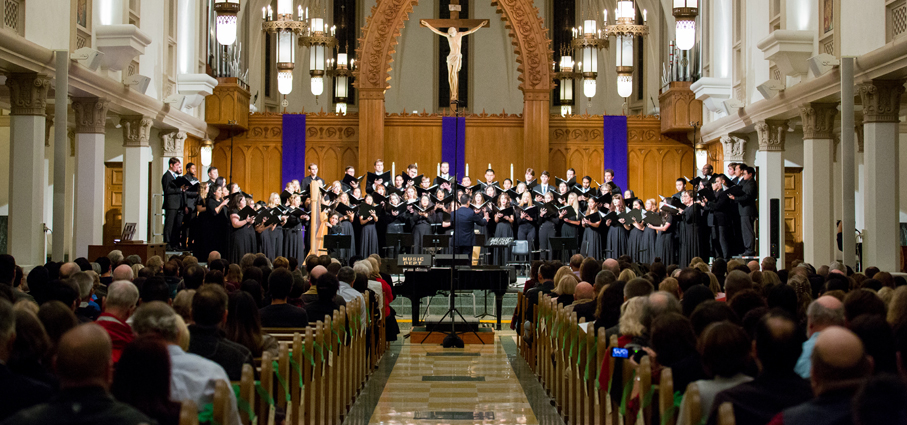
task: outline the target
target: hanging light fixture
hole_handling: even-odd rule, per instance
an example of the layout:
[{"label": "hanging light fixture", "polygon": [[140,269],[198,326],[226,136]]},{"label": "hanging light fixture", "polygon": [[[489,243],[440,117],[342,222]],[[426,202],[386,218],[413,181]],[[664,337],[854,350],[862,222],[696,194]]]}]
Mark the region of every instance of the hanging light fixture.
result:
[{"label": "hanging light fixture", "polygon": [[212,140],[206,136],[205,140],[201,143],[200,152],[201,162],[204,167],[210,167],[212,162],[213,148],[214,144]]},{"label": "hanging light fixture", "polygon": [[235,42],[237,35],[237,15],[240,10],[240,5],[239,0],[216,0],[214,4],[214,9],[216,16],[216,37],[219,44],[224,45],[230,45]]},{"label": "hanging light fixture", "polygon": [[673,0],[673,8],[672,13],[676,20],[675,35],[678,49],[686,51],[690,50],[694,46],[696,39],[696,18],[698,15],[698,0]]},{"label": "hanging light fixture", "polygon": [[334,84],[335,96],[334,100],[335,104],[335,112],[339,114],[346,114],[349,97],[349,80],[352,76],[352,72],[355,68],[355,59],[349,59],[348,53],[338,53],[336,60],[330,60],[328,73],[334,77]]},{"label": "hanging light fixture", "polygon": [[305,17],[309,24],[303,31],[302,35],[299,39],[299,44],[309,48],[309,55],[310,59],[309,70],[311,78],[311,91],[317,97],[324,93],[324,78],[326,74],[326,68],[328,60],[326,52],[336,46],[335,27],[329,25],[322,16],[327,16],[326,8],[316,2],[313,6],[312,16],[310,18],[308,7],[305,10]]},{"label": "hanging light fixture", "polygon": [[[617,41],[615,51],[616,55],[617,87],[618,95],[624,98],[630,97],[633,90],[633,75],[634,41],[636,37],[643,37],[648,35],[647,14],[644,9],[643,14],[643,25],[636,25],[636,3],[631,0],[620,0],[615,11],[615,25],[606,25],[606,34],[615,36]],[[605,16],[607,22],[607,13]]]},{"label": "hanging light fixture", "polygon": [[565,116],[572,115],[572,110],[574,103],[573,80],[582,75],[574,72],[574,63],[572,55],[573,51],[572,47],[562,46],[560,50],[561,54],[559,64],[559,69],[555,76],[559,83],[559,96],[561,108],[561,116]]},{"label": "hanging light fixture", "polygon": [[602,49],[608,48],[608,38],[607,31],[603,32],[599,27],[598,22],[589,15],[580,27],[573,29],[574,38],[572,44],[573,49],[579,52],[579,59],[581,59],[577,67],[583,78],[583,94],[590,99],[596,95],[596,87],[598,51]]}]

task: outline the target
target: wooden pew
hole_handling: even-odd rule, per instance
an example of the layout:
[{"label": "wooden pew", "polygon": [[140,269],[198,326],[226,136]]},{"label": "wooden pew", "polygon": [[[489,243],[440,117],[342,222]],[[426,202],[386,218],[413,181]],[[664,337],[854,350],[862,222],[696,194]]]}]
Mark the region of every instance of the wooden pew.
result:
[{"label": "wooden pew", "polygon": [[659,410],[662,425],[675,425],[678,411],[674,407],[673,371],[666,366],[661,372],[659,388]]},{"label": "wooden pew", "polygon": [[699,424],[702,418],[701,402],[700,392],[697,383],[690,383],[687,388],[684,398],[684,416],[683,420],[687,423],[692,424]]},{"label": "wooden pew", "polygon": [[718,425],[735,425],[736,422],[734,412],[733,406],[731,402],[724,402],[719,406],[718,415]]},{"label": "wooden pew", "polygon": [[[251,365],[245,364],[242,369],[240,382],[238,383],[240,391],[237,400],[237,405],[239,412],[242,425],[253,425],[254,414],[256,403],[256,397],[254,371]],[[240,403],[247,403],[249,409],[240,408]],[[253,414],[251,415],[245,410],[251,410]]]},{"label": "wooden pew", "polygon": [[181,402],[181,407],[179,421],[179,425],[199,425],[198,410],[195,404],[192,400],[185,400]]}]

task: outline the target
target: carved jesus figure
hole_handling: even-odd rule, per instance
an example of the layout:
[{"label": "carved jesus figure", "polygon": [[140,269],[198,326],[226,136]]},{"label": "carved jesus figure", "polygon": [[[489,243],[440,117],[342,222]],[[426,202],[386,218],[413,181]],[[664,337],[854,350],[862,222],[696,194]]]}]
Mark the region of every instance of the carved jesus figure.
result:
[{"label": "carved jesus figure", "polygon": [[450,27],[446,33],[432,26],[425,20],[421,20],[420,23],[428,28],[433,32],[447,39],[450,48],[450,52],[447,58],[448,77],[450,90],[450,98],[452,102],[458,99],[458,72],[461,70],[462,60],[461,48],[462,44],[462,38],[477,31],[483,26],[487,24],[488,20],[483,20],[483,22],[475,27],[463,32],[459,32],[456,27]]}]

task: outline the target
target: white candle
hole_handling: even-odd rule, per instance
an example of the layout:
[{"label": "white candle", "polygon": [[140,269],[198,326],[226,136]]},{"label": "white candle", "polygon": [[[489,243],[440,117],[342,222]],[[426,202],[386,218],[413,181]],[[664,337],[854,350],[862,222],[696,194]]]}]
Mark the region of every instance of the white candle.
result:
[{"label": "white candle", "polygon": [[437,171],[436,175],[439,176],[440,176],[440,163],[438,163],[437,166]]},{"label": "white candle", "polygon": [[465,168],[465,175],[468,176],[469,176],[469,165],[470,164],[466,163]]},{"label": "white candle", "polygon": [[513,165],[511,162],[510,167],[510,179],[512,183],[513,181]]},{"label": "white candle", "polygon": [[488,165],[488,169],[492,169],[492,167],[490,163]]},{"label": "white candle", "polygon": [[395,162],[392,162],[392,178],[395,178],[396,174],[395,169]]}]

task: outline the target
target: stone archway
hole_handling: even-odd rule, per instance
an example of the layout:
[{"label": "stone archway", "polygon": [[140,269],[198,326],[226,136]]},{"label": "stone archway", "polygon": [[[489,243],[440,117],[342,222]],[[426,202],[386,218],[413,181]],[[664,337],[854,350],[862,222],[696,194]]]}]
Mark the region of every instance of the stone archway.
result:
[{"label": "stone archway", "polygon": [[[553,60],[553,53],[544,23],[531,0],[491,0],[509,31],[518,65],[520,88],[524,95],[524,162],[546,170],[548,163],[548,128],[550,91],[554,88],[553,76],[550,65]],[[359,62],[355,83],[359,96],[359,113],[360,135],[359,164],[360,170],[368,170],[371,161],[384,155],[384,93],[389,86],[392,57],[400,32],[418,0],[377,0],[363,28],[357,51]]]}]

